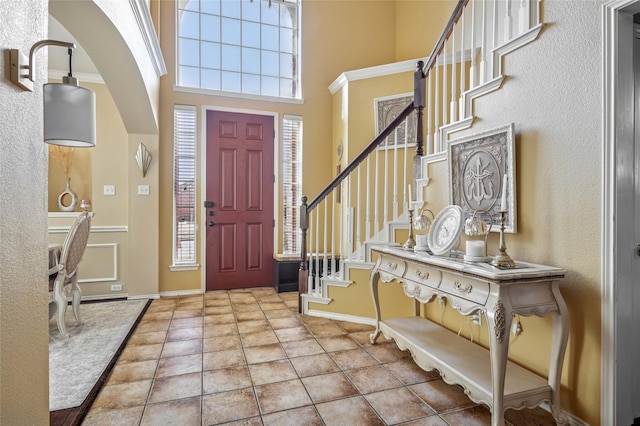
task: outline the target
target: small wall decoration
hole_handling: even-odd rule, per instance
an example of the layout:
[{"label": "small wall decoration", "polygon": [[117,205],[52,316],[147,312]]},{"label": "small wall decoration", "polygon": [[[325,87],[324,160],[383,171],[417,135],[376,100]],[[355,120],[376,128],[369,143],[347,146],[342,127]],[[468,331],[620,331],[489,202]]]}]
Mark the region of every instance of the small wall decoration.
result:
[{"label": "small wall decoration", "polygon": [[[413,92],[403,94],[377,98],[374,99],[374,109],[376,128],[376,135],[378,135],[406,108],[409,103],[413,102]],[[407,125],[402,125],[398,128],[397,135],[398,145],[404,146],[405,134],[405,129],[409,135],[408,146],[416,146],[415,138],[416,134],[417,117],[416,113],[409,115]],[[395,139],[394,135],[390,135],[386,140],[379,145],[379,149],[384,149],[393,148],[395,144]]]},{"label": "small wall decoration", "polygon": [[516,202],[514,130],[514,123],[506,125],[473,135],[449,141],[448,146],[449,176],[449,195],[450,203],[462,207],[464,217],[471,217],[476,210],[485,210],[490,212],[493,218],[493,225],[492,230],[497,232],[500,227],[498,221],[500,210],[506,210],[505,232],[516,233]]}]

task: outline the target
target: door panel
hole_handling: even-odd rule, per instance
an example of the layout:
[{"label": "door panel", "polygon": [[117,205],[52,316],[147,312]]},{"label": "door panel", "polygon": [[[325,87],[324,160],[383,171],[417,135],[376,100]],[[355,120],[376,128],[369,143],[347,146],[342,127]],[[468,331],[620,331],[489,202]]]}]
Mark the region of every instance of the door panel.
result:
[{"label": "door panel", "polygon": [[206,199],[213,202],[213,207],[207,210],[209,220],[206,233],[206,290],[271,286],[273,278],[273,145],[274,124],[272,117],[228,112],[207,111]]}]

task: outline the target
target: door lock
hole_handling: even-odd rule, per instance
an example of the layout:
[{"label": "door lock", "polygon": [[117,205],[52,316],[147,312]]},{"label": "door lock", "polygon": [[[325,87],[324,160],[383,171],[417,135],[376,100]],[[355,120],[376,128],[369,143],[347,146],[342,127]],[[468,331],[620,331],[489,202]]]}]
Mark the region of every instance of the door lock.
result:
[{"label": "door lock", "polygon": [[208,224],[209,227],[212,227],[216,224],[212,221],[209,221]]},{"label": "door lock", "polygon": [[210,210],[209,212],[208,210],[208,215],[210,216],[214,216],[214,212]]}]

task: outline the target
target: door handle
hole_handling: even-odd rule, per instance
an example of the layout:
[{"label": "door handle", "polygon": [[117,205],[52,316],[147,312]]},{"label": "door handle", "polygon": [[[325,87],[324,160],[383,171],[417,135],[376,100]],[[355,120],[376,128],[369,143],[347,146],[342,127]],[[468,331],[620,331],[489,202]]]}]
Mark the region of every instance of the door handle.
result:
[{"label": "door handle", "polygon": [[208,210],[208,215],[210,216],[214,216],[214,212],[210,210],[209,212]]},{"label": "door handle", "polygon": [[636,248],[636,253],[639,257],[640,255],[640,244],[638,244]]},{"label": "door handle", "polygon": [[209,221],[208,224],[209,227],[212,227],[216,224],[212,221]]}]

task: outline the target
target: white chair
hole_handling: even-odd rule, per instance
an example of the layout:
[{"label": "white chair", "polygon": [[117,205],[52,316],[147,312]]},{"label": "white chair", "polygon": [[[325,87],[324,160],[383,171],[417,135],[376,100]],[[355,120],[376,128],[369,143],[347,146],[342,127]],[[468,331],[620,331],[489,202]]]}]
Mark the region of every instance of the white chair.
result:
[{"label": "white chair", "polygon": [[[67,292],[69,288],[71,289],[73,310],[75,318],[78,324],[82,324],[80,317],[79,308],[81,296],[81,291],[77,282],[77,268],[83,256],[87,243],[90,231],[91,223],[91,219],[89,213],[85,211],[79,214],[74,222],[65,238],[57,266],[57,275],[49,277],[49,303],[55,303],[57,308],[57,323],[60,334],[64,338],[68,338],[65,323],[65,316],[67,305]],[[50,308],[50,319],[53,313]]]}]

